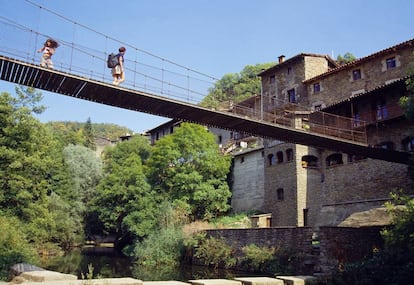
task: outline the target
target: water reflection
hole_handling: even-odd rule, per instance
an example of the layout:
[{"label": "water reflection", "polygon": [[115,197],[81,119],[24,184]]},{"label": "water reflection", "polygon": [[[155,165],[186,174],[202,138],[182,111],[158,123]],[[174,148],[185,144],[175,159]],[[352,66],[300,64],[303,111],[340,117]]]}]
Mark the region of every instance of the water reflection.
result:
[{"label": "water reflection", "polygon": [[144,281],[157,281],[168,280],[187,281],[191,279],[221,278],[228,279],[233,279],[234,277],[253,276],[251,273],[229,270],[216,269],[203,266],[194,266],[189,265],[174,267],[169,267],[165,266],[159,267],[146,267],[134,264],[132,260],[112,248],[106,248],[92,247],[79,250],[73,250],[64,256],[51,258],[43,261],[42,267],[46,269],[63,273],[72,274],[77,275],[79,279],[86,278],[88,271],[88,266],[93,265],[93,278],[107,278],[130,277]]}]

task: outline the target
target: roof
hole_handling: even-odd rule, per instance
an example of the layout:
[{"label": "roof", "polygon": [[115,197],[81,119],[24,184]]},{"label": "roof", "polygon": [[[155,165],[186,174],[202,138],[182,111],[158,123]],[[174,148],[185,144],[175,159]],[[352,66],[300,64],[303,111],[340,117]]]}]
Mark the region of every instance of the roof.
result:
[{"label": "roof", "polygon": [[329,63],[334,66],[337,67],[338,65],[334,59],[327,55],[316,54],[310,53],[301,53],[297,55],[282,62],[277,64],[274,66],[269,68],[258,74],[258,76],[261,76],[284,66],[285,66],[305,57],[318,57],[325,58],[328,62]]},{"label": "roof", "polygon": [[384,49],[372,54],[365,57],[360,58],[343,65],[341,65],[317,76],[303,81],[303,83],[307,83],[316,81],[321,79],[322,78],[337,72],[351,68],[362,63],[373,59],[396,51],[407,47],[408,46],[413,46],[414,44],[414,39],[412,39],[401,43],[388,48]]},{"label": "roof", "polygon": [[177,125],[175,124],[182,122],[179,120],[175,119],[171,119],[166,122],[161,124],[162,125],[159,125],[154,128],[147,130],[146,133],[151,133],[163,128],[172,126]]}]

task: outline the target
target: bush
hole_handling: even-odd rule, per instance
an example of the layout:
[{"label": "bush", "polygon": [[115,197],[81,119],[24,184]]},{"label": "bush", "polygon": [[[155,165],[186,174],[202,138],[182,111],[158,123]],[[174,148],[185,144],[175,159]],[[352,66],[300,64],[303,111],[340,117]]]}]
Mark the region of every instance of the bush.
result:
[{"label": "bush", "polygon": [[133,255],[137,259],[137,263],[141,265],[148,265],[152,266],[165,265],[178,265],[184,249],[183,242],[183,235],[181,229],[173,227],[169,227],[151,233],[150,235],[135,247]]},{"label": "bush", "polygon": [[7,280],[9,268],[13,265],[17,263],[37,263],[38,259],[37,253],[33,248],[28,242],[25,235],[21,230],[23,226],[18,219],[10,217],[4,216],[0,216],[0,280]]},{"label": "bush", "polygon": [[248,270],[256,272],[264,272],[266,267],[269,267],[270,263],[274,260],[274,256],[276,252],[276,248],[272,247],[259,247],[254,244],[249,245],[244,247],[243,246],[242,251],[244,255],[242,259],[242,263],[244,267]]},{"label": "bush", "polygon": [[194,256],[200,260],[204,265],[211,266],[218,268],[218,267],[229,268],[233,266],[237,263],[237,259],[233,256],[235,251],[230,245],[226,244],[224,240],[211,237],[201,241],[200,245],[196,248]]}]

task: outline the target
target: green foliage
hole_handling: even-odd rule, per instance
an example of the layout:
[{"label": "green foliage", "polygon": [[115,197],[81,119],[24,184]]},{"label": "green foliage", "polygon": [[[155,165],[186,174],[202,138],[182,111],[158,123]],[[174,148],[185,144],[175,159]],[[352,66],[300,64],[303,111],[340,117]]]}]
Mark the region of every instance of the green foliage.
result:
[{"label": "green foliage", "polygon": [[84,126],[83,131],[85,139],[85,141],[84,146],[91,149],[92,150],[96,150],[95,140],[95,136],[93,130],[93,128],[90,117],[88,119]]},{"label": "green foliage", "polygon": [[209,94],[204,98],[200,105],[206,107],[219,109],[222,108],[228,109],[231,103],[237,103],[255,95],[260,94],[261,83],[260,79],[257,75],[264,69],[270,68],[275,63],[267,63],[263,64],[258,64],[254,66],[248,65],[239,73],[232,73],[224,75],[221,79],[216,82],[214,87],[209,90]]},{"label": "green foliage", "polygon": [[22,229],[38,249],[44,248],[51,243],[57,243],[64,247],[68,247],[82,236],[79,231],[81,219],[76,216],[72,215],[76,205],[70,203],[68,195],[71,191],[72,183],[63,161],[61,144],[53,137],[47,128],[31,115],[40,112],[45,108],[37,105],[42,96],[30,88],[16,88],[17,96],[13,97],[6,93],[2,93],[0,97],[0,154],[0,182],[2,186],[0,193],[0,206],[7,215],[17,217],[22,223]]},{"label": "green foliage", "polygon": [[383,250],[374,250],[373,257],[359,262],[346,264],[343,269],[334,274],[334,284],[410,284],[414,278],[414,199],[397,193],[391,194],[393,200],[386,203],[387,209],[393,216],[393,225],[383,230],[382,235],[385,242],[385,246]]},{"label": "green foliage", "polygon": [[354,55],[348,52],[346,53],[342,56],[343,55],[338,55],[336,60],[338,64],[343,65],[353,61],[357,59]]},{"label": "green foliage", "polygon": [[122,136],[133,133],[133,131],[125,127],[119,126],[114,124],[98,123],[92,123],[89,118],[85,123],[77,122],[60,121],[52,122],[48,122],[46,126],[54,135],[55,139],[59,140],[62,146],[63,147],[70,144],[77,145],[83,145],[92,149],[94,149],[94,144],[92,140],[91,142],[91,137],[105,138],[113,141],[117,141]]},{"label": "green foliage", "polygon": [[6,280],[8,276],[8,271],[11,266],[17,263],[25,262],[34,264],[38,262],[37,254],[32,245],[27,242],[28,240],[23,231],[20,230],[23,226],[17,218],[9,217],[5,216],[0,210],[0,280]]},{"label": "green foliage", "polygon": [[397,193],[391,193],[392,201],[386,203],[387,210],[394,216],[393,223],[393,227],[389,229],[385,229],[382,233],[385,243],[385,249],[387,253],[392,255],[398,260],[404,261],[407,257],[414,261],[414,199],[410,197],[401,195]]},{"label": "green foliage", "polygon": [[80,207],[85,208],[85,207],[95,195],[96,188],[103,175],[103,167],[102,160],[96,156],[95,152],[86,147],[79,145],[68,145],[63,150],[64,162],[67,167],[68,172],[73,182],[72,194],[70,198],[73,201],[78,201]]},{"label": "green foliage", "polygon": [[227,215],[213,220],[211,223],[215,225],[216,228],[250,228],[251,226],[251,221],[248,215],[244,213],[239,213],[237,214]]},{"label": "green foliage", "polygon": [[224,241],[224,239],[211,237],[201,241],[199,245],[195,250],[194,256],[200,260],[204,265],[209,266],[224,268],[230,268],[236,264],[237,260],[234,256],[235,249],[233,248]]},{"label": "green foliage", "polygon": [[144,266],[163,266],[167,265],[170,266],[179,264],[183,251],[183,235],[181,229],[170,226],[151,232],[147,238],[140,243],[137,244],[134,251],[134,255],[137,259],[137,264]]},{"label": "green foliage", "polygon": [[183,123],[173,134],[163,137],[157,142],[147,163],[147,167],[148,179],[155,190],[166,199],[172,202],[175,206],[188,211],[189,216],[194,219],[201,218],[208,219],[219,215],[226,212],[229,208],[228,200],[231,195],[226,179],[229,170],[231,157],[227,156],[222,156],[215,141],[215,137],[203,127],[195,124]]},{"label": "green foliage", "polygon": [[265,267],[269,267],[269,263],[273,260],[276,252],[276,248],[272,247],[259,247],[253,243],[249,245],[242,248],[243,255],[242,261],[245,267],[250,270],[256,272],[266,272]]},{"label": "green foliage", "polygon": [[104,156],[104,177],[100,182],[98,186],[93,209],[103,226],[103,232],[116,235],[119,242],[123,240],[128,243],[135,239],[141,239],[146,236],[152,231],[156,224],[156,215],[158,210],[156,196],[146,181],[143,170],[140,154],[145,153],[146,145],[142,145],[136,141],[149,144],[146,141],[137,139],[120,143],[114,147],[107,150]]}]

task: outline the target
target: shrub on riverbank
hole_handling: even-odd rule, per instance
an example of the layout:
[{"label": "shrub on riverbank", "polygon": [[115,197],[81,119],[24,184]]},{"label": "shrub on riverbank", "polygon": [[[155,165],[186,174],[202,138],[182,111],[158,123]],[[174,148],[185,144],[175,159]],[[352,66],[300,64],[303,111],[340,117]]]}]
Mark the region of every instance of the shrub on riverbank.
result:
[{"label": "shrub on riverbank", "polygon": [[17,218],[3,216],[3,213],[0,213],[0,226],[1,224],[0,233],[0,280],[7,280],[9,268],[13,265],[17,263],[30,263],[35,264],[38,260],[38,256],[36,251],[32,245],[28,243],[24,233],[21,229],[22,225]]}]

